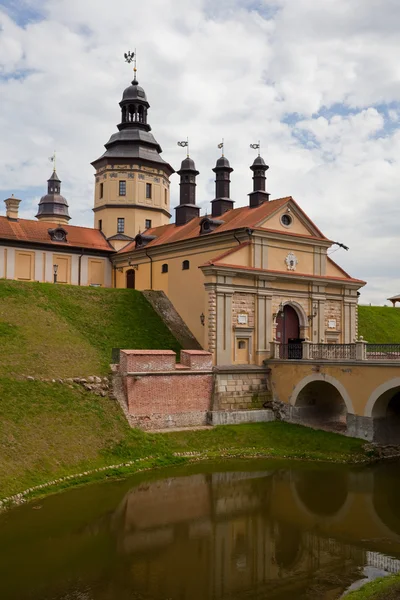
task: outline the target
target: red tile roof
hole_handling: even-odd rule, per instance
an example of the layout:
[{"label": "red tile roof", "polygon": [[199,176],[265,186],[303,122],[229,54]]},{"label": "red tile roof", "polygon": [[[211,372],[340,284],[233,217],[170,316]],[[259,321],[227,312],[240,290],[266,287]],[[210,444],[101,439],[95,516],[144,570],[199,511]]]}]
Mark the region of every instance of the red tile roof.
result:
[{"label": "red tile roof", "polygon": [[[265,219],[290,201],[294,203],[300,212],[304,214],[292,197],[286,197],[262,203],[259,207],[251,208],[248,206],[233,209],[224,213],[220,218],[224,223],[218,227],[215,231],[207,234],[207,237],[214,234],[241,228],[246,228],[259,229],[265,231],[260,225]],[[163,244],[177,242],[198,237],[200,236],[200,223],[204,217],[200,217],[190,220],[186,225],[176,226],[174,223],[146,230],[146,235],[153,235],[157,238],[148,243],[146,247],[151,247],[158,246]],[[135,250],[135,242],[132,242],[119,251],[119,255]],[[318,232],[318,236],[305,236],[296,234],[301,237],[308,237],[311,239],[327,239],[312,222],[313,227]],[[282,234],[282,230],[277,232]],[[311,221],[306,217],[310,223]]]},{"label": "red tile roof", "polygon": [[66,225],[60,226],[67,232],[67,242],[57,242],[51,240],[48,230],[61,227],[55,223],[22,219],[15,221],[10,220],[6,217],[0,216],[0,241],[4,240],[31,243],[47,244],[51,246],[64,247],[75,247],[84,248],[109,252],[115,252],[102,233],[98,230],[85,227]]}]

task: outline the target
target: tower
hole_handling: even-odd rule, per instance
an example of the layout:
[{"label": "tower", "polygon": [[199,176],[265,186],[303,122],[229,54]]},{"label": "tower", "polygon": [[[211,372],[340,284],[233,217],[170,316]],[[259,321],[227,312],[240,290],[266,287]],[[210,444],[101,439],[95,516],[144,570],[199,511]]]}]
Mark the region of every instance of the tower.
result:
[{"label": "tower", "polygon": [[196,177],[199,173],[196,169],[194,161],[189,156],[182,161],[180,170],[177,172],[180,177],[180,204],[175,208],[176,214],[176,226],[182,225],[199,216],[200,207],[196,206]]},{"label": "tower", "polygon": [[36,218],[41,221],[46,221],[63,225],[66,225],[70,219],[67,200],[60,194],[61,188],[61,181],[54,170],[48,182],[48,187],[47,194],[42,197],[39,203],[39,209]]},{"label": "tower", "polygon": [[152,134],[148,119],[149,105],[145,91],[138,83],[135,70],[134,80],[124,91],[119,105],[121,109],[121,120],[116,131],[105,145],[106,150],[103,155],[92,163],[96,171],[95,178],[94,227],[103,231],[104,235],[117,247],[121,247],[143,230],[167,224],[170,219],[170,202],[169,177],[175,171],[161,156],[162,149]]},{"label": "tower", "polygon": [[218,217],[229,210],[233,209],[234,201],[230,199],[230,173],[233,171],[228,160],[225,156],[221,156],[217,161],[214,169],[213,170],[216,175],[215,185],[216,183],[216,196],[214,200],[212,200],[212,217]]},{"label": "tower", "polygon": [[254,207],[258,206],[264,202],[269,200],[270,195],[266,190],[266,172],[269,168],[262,157],[258,155],[250,168],[253,172],[253,192],[249,193],[250,201],[250,207]]}]

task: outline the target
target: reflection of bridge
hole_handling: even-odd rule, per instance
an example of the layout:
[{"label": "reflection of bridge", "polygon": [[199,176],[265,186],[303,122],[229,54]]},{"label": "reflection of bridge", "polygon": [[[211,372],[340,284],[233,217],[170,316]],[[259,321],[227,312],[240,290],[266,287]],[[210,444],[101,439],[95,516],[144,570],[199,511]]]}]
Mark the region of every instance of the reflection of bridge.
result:
[{"label": "reflection of bridge", "polygon": [[394,497],[390,514],[387,506],[381,505],[373,470],[355,471],[332,469],[307,469],[271,473],[246,473],[199,475],[165,480],[140,486],[127,494],[114,517],[114,529],[118,536],[120,553],[132,555],[132,577],[136,588],[155,595],[162,582],[164,596],[197,599],[209,597],[245,598],[250,590],[265,591],[269,598],[277,598],[284,594],[300,597],[316,576],[321,583],[320,599],[335,587],[339,593],[355,578],[354,567],[380,562],[378,552],[392,553],[394,547],[400,548],[400,521],[396,509],[398,498]]},{"label": "reflection of bridge", "polygon": [[354,344],[313,344],[306,342],[284,354],[277,343],[275,353],[276,359],[266,361],[271,370],[270,377],[274,399],[291,403],[291,420],[304,423],[325,424],[335,424],[336,429],[346,431],[350,435],[371,441],[396,444],[400,444],[400,345],[390,345],[390,350],[384,351],[386,345],[369,345],[362,341]]}]

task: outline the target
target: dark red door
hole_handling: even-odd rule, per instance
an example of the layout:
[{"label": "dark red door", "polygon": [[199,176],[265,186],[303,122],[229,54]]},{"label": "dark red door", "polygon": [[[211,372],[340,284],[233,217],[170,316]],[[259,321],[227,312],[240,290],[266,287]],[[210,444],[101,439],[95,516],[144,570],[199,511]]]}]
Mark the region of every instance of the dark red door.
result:
[{"label": "dark red door", "polygon": [[126,273],[126,287],[130,289],[135,289],[135,272],[133,269],[129,269]]},{"label": "dark red door", "polygon": [[299,321],[298,316],[295,310],[289,305],[284,305],[283,315],[281,312],[277,318],[277,326],[276,333],[277,341],[283,344],[288,344],[290,339],[298,339],[300,336],[300,332]]}]

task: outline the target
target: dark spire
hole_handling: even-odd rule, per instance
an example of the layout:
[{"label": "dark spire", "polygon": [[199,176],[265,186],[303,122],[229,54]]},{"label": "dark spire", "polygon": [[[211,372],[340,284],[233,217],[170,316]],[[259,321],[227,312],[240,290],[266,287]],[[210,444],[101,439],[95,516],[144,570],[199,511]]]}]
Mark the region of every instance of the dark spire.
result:
[{"label": "dark spire", "polygon": [[60,194],[61,186],[61,182],[55,170],[54,170],[51,176],[48,180],[48,187],[47,194],[42,197],[39,203],[39,209],[36,218],[40,220],[54,222],[64,222],[66,225],[70,219],[67,200]]},{"label": "dark spire", "polygon": [[250,207],[258,206],[264,202],[269,200],[270,194],[266,192],[266,172],[269,168],[269,167],[261,156],[257,156],[250,168],[253,172],[253,192],[249,194],[250,200]]},{"label": "dark spire", "polygon": [[230,199],[230,173],[233,171],[228,160],[225,156],[221,156],[217,161],[214,169],[213,170],[216,175],[215,184],[216,182],[216,197],[212,202],[212,217],[220,216],[229,210],[233,209],[234,201]]},{"label": "dark spire", "polygon": [[106,151],[100,158],[91,163],[97,170],[105,161],[101,159],[122,159],[141,160],[147,163],[157,163],[157,168],[163,168],[169,175],[175,172],[173,168],[160,156],[162,149],[151,132],[151,127],[148,123],[148,113],[149,105],[145,91],[138,83],[135,72],[134,78],[130,85],[124,90],[122,98],[119,104],[121,108],[121,121],[118,127],[118,132],[114,133],[105,145]]},{"label": "dark spire", "polygon": [[177,172],[180,177],[180,202],[179,206],[175,208],[176,212],[176,226],[182,225],[199,216],[200,207],[196,206],[196,177],[199,173],[196,169],[194,161],[188,157],[182,161],[180,170]]}]

